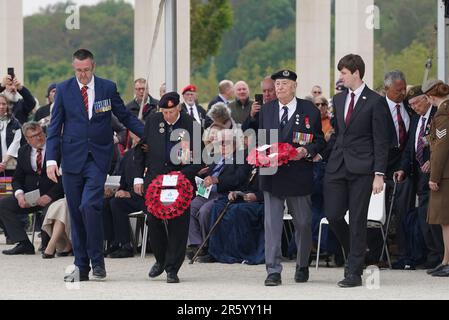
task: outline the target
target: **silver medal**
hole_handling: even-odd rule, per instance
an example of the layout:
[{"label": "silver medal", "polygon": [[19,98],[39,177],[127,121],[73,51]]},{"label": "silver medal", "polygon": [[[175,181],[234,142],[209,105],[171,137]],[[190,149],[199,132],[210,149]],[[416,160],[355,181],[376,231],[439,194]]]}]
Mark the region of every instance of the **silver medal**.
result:
[{"label": "silver medal", "polygon": [[159,132],[162,134],[165,133],[165,129],[164,128],[160,128]]}]

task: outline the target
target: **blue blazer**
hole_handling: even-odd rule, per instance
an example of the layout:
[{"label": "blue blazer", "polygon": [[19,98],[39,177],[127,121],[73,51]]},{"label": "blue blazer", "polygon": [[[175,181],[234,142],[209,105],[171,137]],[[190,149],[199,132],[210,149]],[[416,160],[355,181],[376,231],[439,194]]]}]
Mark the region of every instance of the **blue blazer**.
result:
[{"label": "blue blazer", "polygon": [[84,106],[80,89],[77,81],[74,77],[57,85],[57,92],[48,130],[47,147],[47,160],[57,160],[61,155],[61,165],[63,172],[77,174],[81,172],[90,151],[95,162],[103,174],[107,173],[110,167],[113,153],[113,130],[111,124],[111,111],[127,127],[140,138],[143,134],[143,124],[127,110],[117,90],[115,83],[95,76],[95,98],[92,118],[89,120]]}]

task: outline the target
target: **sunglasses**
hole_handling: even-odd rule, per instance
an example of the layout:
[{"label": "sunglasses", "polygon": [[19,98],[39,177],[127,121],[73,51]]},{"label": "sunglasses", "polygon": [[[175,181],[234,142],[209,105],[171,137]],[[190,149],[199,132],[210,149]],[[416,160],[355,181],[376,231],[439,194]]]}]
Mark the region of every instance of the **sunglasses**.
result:
[{"label": "sunglasses", "polygon": [[327,104],[325,103],[316,103],[315,105],[318,107],[323,106],[327,106]]},{"label": "sunglasses", "polygon": [[314,94],[320,94],[323,92],[319,91],[313,91]]}]

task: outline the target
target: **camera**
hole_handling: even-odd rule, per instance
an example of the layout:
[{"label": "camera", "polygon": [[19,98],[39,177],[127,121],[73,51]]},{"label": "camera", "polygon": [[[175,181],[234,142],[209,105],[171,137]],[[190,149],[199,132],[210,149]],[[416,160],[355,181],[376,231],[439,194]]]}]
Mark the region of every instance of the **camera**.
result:
[{"label": "camera", "polygon": [[259,105],[263,105],[263,94],[255,94],[255,100]]}]

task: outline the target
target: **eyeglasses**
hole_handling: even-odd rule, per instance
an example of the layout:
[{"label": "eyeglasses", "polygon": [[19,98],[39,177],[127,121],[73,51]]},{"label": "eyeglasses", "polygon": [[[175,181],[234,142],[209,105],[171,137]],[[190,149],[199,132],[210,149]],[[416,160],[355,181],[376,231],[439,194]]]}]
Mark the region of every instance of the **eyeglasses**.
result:
[{"label": "eyeglasses", "polygon": [[75,72],[79,74],[85,73],[83,74],[89,73],[93,71],[94,70],[90,68],[88,69],[75,69]]},{"label": "eyeglasses", "polygon": [[327,104],[325,103],[316,103],[314,104],[318,107],[323,106],[327,106]]},{"label": "eyeglasses", "polygon": [[319,91],[313,91],[314,94],[320,94],[323,92]]},{"label": "eyeglasses", "polygon": [[42,131],[40,132],[30,136],[26,136],[27,139],[32,139],[40,137],[44,134],[43,133]]}]

